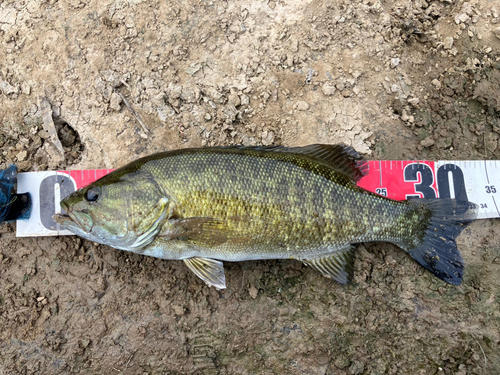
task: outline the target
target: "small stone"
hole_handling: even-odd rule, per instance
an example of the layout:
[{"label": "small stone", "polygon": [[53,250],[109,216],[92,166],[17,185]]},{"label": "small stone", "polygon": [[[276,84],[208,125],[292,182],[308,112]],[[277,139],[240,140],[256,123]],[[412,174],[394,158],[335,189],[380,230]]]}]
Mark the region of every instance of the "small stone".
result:
[{"label": "small stone", "polygon": [[174,314],[178,316],[182,316],[184,313],[184,308],[183,306],[175,305],[173,306],[172,307],[174,311]]},{"label": "small stone", "polygon": [[444,49],[449,50],[453,47],[453,43],[454,41],[453,37],[447,37],[444,41]]},{"label": "small stone", "polygon": [[229,101],[233,103],[235,107],[237,107],[241,105],[241,101],[240,97],[236,94],[231,93],[229,96]]},{"label": "small stone", "polygon": [[469,20],[470,17],[465,13],[462,13],[455,16],[455,22],[456,24],[465,23]]},{"label": "small stone", "polygon": [[362,362],[358,361],[354,361],[349,368],[350,374],[354,375],[358,375],[363,373],[364,371],[364,365]]},{"label": "small stone", "polygon": [[114,93],[111,94],[110,103],[110,108],[118,112],[119,110],[120,112],[121,108],[122,99],[120,95],[114,92]]},{"label": "small stone", "polygon": [[438,89],[442,88],[441,87],[441,82],[439,80],[435,79],[434,79],[430,82]]},{"label": "small stone", "polygon": [[342,90],[342,92],[341,93],[343,97],[348,98],[346,97],[351,97],[353,95],[353,91],[350,89],[349,88]]},{"label": "small stone", "polygon": [[24,161],[27,157],[27,152],[28,151],[24,150],[20,152],[19,152],[16,157],[18,161]]},{"label": "small stone", "polygon": [[309,104],[307,102],[303,101],[299,101],[295,104],[295,108],[301,111],[307,111],[309,108]]},{"label": "small stone", "polygon": [[269,146],[273,144],[274,140],[274,133],[271,131],[268,132],[266,131],[263,132],[262,140],[262,144],[265,146]]},{"label": "small stone", "polygon": [[408,98],[408,103],[415,107],[419,104],[419,98],[410,98],[409,100]]},{"label": "small stone", "polygon": [[494,29],[493,28],[492,32],[494,36],[498,39],[500,39],[500,27],[498,27]]},{"label": "small stone", "polygon": [[31,91],[31,88],[29,84],[25,82],[24,81],[21,85],[21,92],[25,95],[30,95]]},{"label": "small stone", "polygon": [[251,285],[249,289],[249,294],[253,299],[257,299],[256,298],[258,294],[258,290],[254,287],[256,286]]},{"label": "small stone", "polygon": [[204,117],[206,121],[210,121],[212,117],[211,116],[211,115],[207,113],[206,115],[205,113],[205,117]]},{"label": "small stone", "polygon": [[16,94],[19,92],[19,88],[17,87],[12,86],[11,84],[6,81],[0,81],[0,89],[5,95]]},{"label": "small stone", "polygon": [[322,87],[322,91],[325,96],[330,96],[334,95],[334,94],[336,90],[335,86],[327,82]]},{"label": "small stone", "polygon": [[250,102],[250,100],[249,96],[242,94],[244,95],[240,95],[240,105],[244,106],[248,106]]},{"label": "small stone", "polygon": [[433,145],[434,145],[435,141],[429,136],[420,142],[420,145],[424,147],[429,147]]},{"label": "small stone", "polygon": [[194,62],[186,69],[186,73],[190,75],[194,75],[197,72],[203,67],[201,63],[197,62]]},{"label": "small stone", "polygon": [[334,362],[334,364],[338,369],[342,369],[347,367],[351,364],[350,363],[349,359],[345,356],[341,354],[340,356],[337,356]]},{"label": "small stone", "polygon": [[157,110],[159,118],[161,121],[166,122],[169,117],[173,117],[175,114],[175,110],[174,112],[173,108],[168,105],[164,105],[160,107]]},{"label": "small stone", "polygon": [[390,65],[391,69],[392,69],[396,68],[399,64],[400,63],[400,59],[398,58],[392,58],[390,62]]}]

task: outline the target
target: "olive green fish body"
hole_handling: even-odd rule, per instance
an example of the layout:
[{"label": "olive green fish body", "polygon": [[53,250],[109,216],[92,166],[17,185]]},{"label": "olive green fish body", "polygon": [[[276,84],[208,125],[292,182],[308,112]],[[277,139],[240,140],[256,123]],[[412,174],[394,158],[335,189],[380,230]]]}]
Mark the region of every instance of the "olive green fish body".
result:
[{"label": "olive green fish body", "polygon": [[[360,189],[343,174],[334,170],[327,165],[320,165],[302,156],[244,150],[240,153],[230,152],[226,149],[209,149],[200,151],[192,151],[148,161],[140,169],[150,174],[165,190],[177,208],[175,212],[178,218],[217,218],[205,224],[210,232],[217,232],[220,238],[198,242],[196,238],[187,242],[186,251],[195,246],[199,256],[231,261],[238,261],[255,259],[304,258],[332,252],[349,244],[370,241],[398,242],[410,228],[399,220],[409,210],[407,202],[392,201]],[[169,253],[169,241],[160,237],[152,243],[150,247],[161,247],[163,252],[162,258],[171,259],[173,254]],[[189,254],[175,254],[178,259],[193,256]]]},{"label": "olive green fish body", "polygon": [[[449,282],[461,277],[455,269],[443,271],[432,258],[437,250],[435,244],[418,249],[431,240],[426,240],[433,225],[445,222],[455,228],[474,217],[474,207],[467,202],[467,213],[450,221],[448,212],[457,210],[457,201],[430,202],[394,201],[366,191],[355,185],[366,167],[352,149],[342,146],[313,145],[300,148],[252,148],[244,147],[189,149],[157,154],[133,162],[111,173],[63,202],[63,206],[75,220],[75,212],[85,212],[89,231],[82,234],[79,228],[68,228],[87,238],[121,249],[165,259],[183,259],[192,270],[209,284],[224,288],[222,261],[238,261],[262,259],[298,259],[340,282],[347,282],[352,271],[352,243],[381,241],[393,243],[408,251],[421,264],[435,274],[444,272],[449,275],[436,275]],[[453,240],[460,231],[446,232],[446,238],[454,243],[445,249],[459,269],[463,262]],[[107,227],[102,229],[99,220]]]}]

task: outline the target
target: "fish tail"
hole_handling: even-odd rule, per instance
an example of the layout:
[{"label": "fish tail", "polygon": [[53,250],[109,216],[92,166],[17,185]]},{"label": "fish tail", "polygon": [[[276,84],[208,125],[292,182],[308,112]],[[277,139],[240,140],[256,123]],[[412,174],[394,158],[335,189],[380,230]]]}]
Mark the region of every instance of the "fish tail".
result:
[{"label": "fish tail", "polygon": [[436,199],[413,199],[409,200],[411,216],[420,218],[415,225],[409,238],[398,245],[405,250],[421,265],[437,277],[450,284],[460,285],[462,281],[464,265],[464,261],[457,247],[455,239],[467,225],[477,218],[478,205],[470,202],[444,198]]}]

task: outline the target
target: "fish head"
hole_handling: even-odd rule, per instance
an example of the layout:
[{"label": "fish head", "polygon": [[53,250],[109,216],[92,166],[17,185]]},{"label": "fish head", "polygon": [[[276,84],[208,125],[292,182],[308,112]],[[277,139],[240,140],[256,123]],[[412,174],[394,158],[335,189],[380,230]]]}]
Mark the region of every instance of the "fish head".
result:
[{"label": "fish head", "polygon": [[60,202],[64,213],[54,215],[54,219],[64,228],[86,239],[118,248],[135,252],[152,242],[164,223],[171,215],[171,201],[162,189],[150,175],[138,172],[122,175],[117,175],[112,173],[89,185],[74,192]]}]

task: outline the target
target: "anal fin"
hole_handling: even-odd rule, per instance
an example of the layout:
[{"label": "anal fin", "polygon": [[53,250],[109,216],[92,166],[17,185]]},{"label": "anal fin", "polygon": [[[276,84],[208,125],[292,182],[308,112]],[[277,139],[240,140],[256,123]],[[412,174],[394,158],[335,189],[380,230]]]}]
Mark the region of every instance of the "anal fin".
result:
[{"label": "anal fin", "polygon": [[348,247],[341,249],[322,257],[307,259],[300,259],[303,263],[313,268],[321,273],[325,276],[333,279],[340,283],[345,284],[352,280],[353,272],[354,246],[350,245]]},{"label": "anal fin", "polygon": [[210,286],[214,286],[218,289],[226,289],[225,275],[223,265],[223,263],[219,261],[207,258],[194,257],[190,258],[184,259],[184,262],[192,272],[193,272],[206,283]]}]

